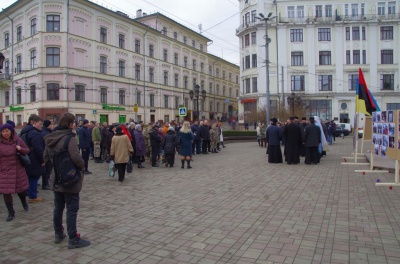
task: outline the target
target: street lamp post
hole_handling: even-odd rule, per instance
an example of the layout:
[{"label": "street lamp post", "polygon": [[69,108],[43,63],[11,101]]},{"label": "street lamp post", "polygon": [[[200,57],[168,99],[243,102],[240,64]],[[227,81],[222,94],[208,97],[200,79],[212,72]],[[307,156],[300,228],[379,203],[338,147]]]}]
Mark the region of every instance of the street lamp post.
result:
[{"label": "street lamp post", "polygon": [[293,91],[289,97],[288,95],[287,101],[289,105],[291,105],[292,112],[292,116],[294,116],[295,109],[295,105],[301,103],[301,98],[300,96],[296,96],[296,95]]},{"label": "street lamp post", "polygon": [[[199,85],[195,85],[194,90],[191,90],[189,93],[190,99],[192,100],[196,100],[197,112],[197,119],[200,120],[200,114],[199,103],[200,91],[200,87]],[[204,90],[201,91],[201,95],[203,98],[204,101],[206,97],[206,91]],[[194,119],[193,121],[195,121]]]},{"label": "street lamp post", "polygon": [[275,16],[272,17],[272,11],[271,14],[270,12],[266,18],[262,13],[258,13],[260,17],[255,17],[258,19],[265,22],[265,39],[266,45],[265,43],[266,63],[266,112],[266,124],[269,124],[270,116],[270,89],[269,68],[269,44],[271,40],[268,36],[268,21],[272,20],[273,19],[277,17]]}]

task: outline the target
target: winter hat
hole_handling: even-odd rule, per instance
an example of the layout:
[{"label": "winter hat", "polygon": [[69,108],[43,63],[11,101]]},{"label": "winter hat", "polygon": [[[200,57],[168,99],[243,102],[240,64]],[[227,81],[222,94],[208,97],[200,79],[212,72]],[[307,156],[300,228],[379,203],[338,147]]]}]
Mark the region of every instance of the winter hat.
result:
[{"label": "winter hat", "polygon": [[118,133],[122,134],[123,132],[122,131],[122,127],[120,126],[119,125],[116,129],[116,133]]},{"label": "winter hat", "polygon": [[82,122],[83,125],[88,124],[90,122],[86,119],[85,118]]},{"label": "winter hat", "polygon": [[46,119],[46,120],[43,121],[43,126],[47,128],[51,123],[51,121]]},{"label": "winter hat", "polygon": [[114,125],[111,125],[108,127],[109,131],[113,131],[112,130],[114,127]]},{"label": "winter hat", "polygon": [[172,126],[168,128],[168,131],[174,131],[175,130]]},{"label": "winter hat", "polygon": [[4,130],[4,129],[8,129],[13,133],[14,133],[14,129],[12,125],[8,124],[4,124],[0,126],[0,132]]},{"label": "winter hat", "polygon": [[135,126],[135,130],[139,130],[137,129],[141,128],[141,126],[142,125],[138,124]]},{"label": "winter hat", "polygon": [[15,127],[15,123],[11,120],[7,120],[6,123],[7,124],[11,125],[14,129]]}]

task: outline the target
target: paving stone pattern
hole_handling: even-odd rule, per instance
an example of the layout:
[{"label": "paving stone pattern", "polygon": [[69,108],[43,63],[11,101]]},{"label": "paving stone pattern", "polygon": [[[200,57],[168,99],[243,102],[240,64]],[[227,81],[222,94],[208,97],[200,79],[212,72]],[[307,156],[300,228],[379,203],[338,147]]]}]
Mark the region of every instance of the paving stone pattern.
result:
[{"label": "paving stone pattern", "polygon": [[95,164],[92,160],[88,168],[95,173],[85,176],[78,219],[78,232],[93,244],[89,247],[71,250],[67,249],[67,239],[61,244],[53,244],[52,215],[52,191],[39,191],[46,201],[39,204],[31,204],[29,213],[25,213],[16,195],[13,200],[17,217],[11,222],[4,221],[7,215],[4,203],[0,202],[0,263],[171,263],[197,263],[201,264],[224,263],[382,263],[400,263],[399,238],[400,188],[374,187],[377,177],[383,182],[394,181],[394,174],[382,174],[372,173],[364,175],[353,171],[367,166],[341,165],[343,156],[349,156],[352,151],[352,139],[348,137],[336,141],[319,165],[306,165],[268,164],[265,150],[253,142],[226,143],[227,147],[218,154],[195,155],[191,170],[181,169],[178,157],[174,168],[152,168],[147,161],[144,169],[135,169],[122,184],[107,175],[107,164]]}]

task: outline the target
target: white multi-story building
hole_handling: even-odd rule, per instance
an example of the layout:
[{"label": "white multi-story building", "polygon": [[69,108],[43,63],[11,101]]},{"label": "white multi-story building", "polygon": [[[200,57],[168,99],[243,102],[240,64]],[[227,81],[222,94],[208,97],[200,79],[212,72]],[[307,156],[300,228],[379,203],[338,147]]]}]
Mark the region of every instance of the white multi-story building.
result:
[{"label": "white multi-story building", "polygon": [[[0,51],[5,57],[3,72],[0,76],[0,106],[1,110],[0,123],[12,118],[19,125],[23,124],[31,114],[37,114],[45,118],[57,121],[61,114],[68,111],[76,115],[78,120],[85,119],[107,122],[127,122],[131,119],[148,122],[180,120],[178,108],[185,105],[188,109],[186,120],[201,118],[220,120],[233,116],[239,91],[239,67],[207,52],[207,46],[211,40],[196,32],[159,13],[147,15],[138,10],[135,18],[131,18],[122,12],[115,12],[87,0],[19,0],[0,13]],[[197,85],[201,86],[198,100],[190,100],[190,92]]]},{"label": "white multi-story building", "polygon": [[269,13],[277,17],[268,22],[268,35],[271,40],[269,44],[269,65],[271,110],[283,103],[289,109],[294,106],[287,103],[289,97],[291,104],[302,104],[310,115],[316,115],[324,119],[333,119],[345,123],[352,123],[355,115],[356,77],[358,79],[358,68],[362,69],[369,89],[382,109],[400,109],[399,79],[400,73],[400,35],[399,2],[394,0],[380,1],[369,0],[361,1],[332,1],[322,0],[318,1],[302,0],[293,1],[283,0],[240,0],[241,22],[237,31],[237,35],[240,39],[241,63],[241,87],[239,99],[239,121],[244,122],[244,111],[253,107],[265,108],[266,98],[266,79],[265,22],[256,18],[261,12],[266,18]]}]

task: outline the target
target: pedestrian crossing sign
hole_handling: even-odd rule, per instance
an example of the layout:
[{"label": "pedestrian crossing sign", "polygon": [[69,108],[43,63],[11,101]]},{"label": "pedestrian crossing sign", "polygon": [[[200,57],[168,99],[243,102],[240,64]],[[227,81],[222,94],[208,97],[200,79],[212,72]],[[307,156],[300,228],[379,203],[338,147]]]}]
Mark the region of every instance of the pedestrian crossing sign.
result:
[{"label": "pedestrian crossing sign", "polygon": [[187,108],[185,107],[180,107],[179,110],[179,116],[187,116]]}]

